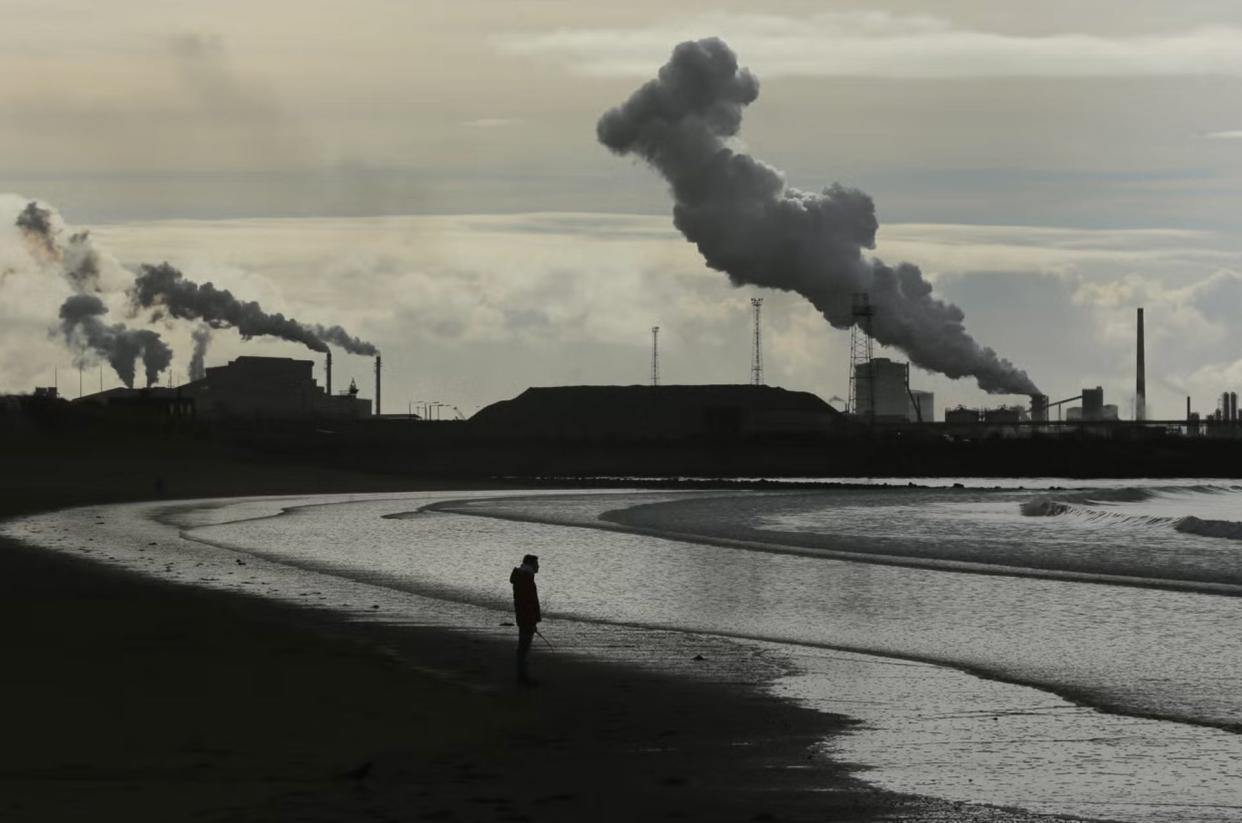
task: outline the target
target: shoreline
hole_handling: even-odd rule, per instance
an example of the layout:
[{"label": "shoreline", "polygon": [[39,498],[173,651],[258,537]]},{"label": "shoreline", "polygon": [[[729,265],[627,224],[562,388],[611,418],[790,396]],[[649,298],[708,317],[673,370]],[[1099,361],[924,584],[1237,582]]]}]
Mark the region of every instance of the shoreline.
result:
[{"label": "shoreline", "polygon": [[[7,789],[0,810],[14,820],[80,819],[88,803],[96,819],[154,820],[195,810],[209,820],[370,820],[392,816],[430,819],[627,820],[661,816],[708,820],[812,819],[869,820],[889,813],[927,820],[1048,820],[1046,816],[895,795],[862,784],[847,766],[811,752],[819,741],[844,732],[851,722],[762,693],[755,684],[704,683],[555,653],[539,656],[545,686],[527,692],[511,685],[512,642],[423,627],[368,625],[322,610],[147,578],[95,562],[0,539],[0,584],[12,671],[23,673],[7,683],[11,703],[25,707],[0,770]],[[397,491],[392,487],[359,489],[355,478],[325,492]]]},{"label": "shoreline", "polygon": [[[1108,576],[952,561],[939,561],[908,556],[879,555],[862,552],[838,551],[725,536],[699,531],[680,531],[656,525],[639,525],[620,516],[655,504],[642,504],[602,513],[597,523],[493,510],[475,511],[470,505],[491,501],[480,500],[437,502],[421,507],[419,511],[441,511],[463,516],[633,534],[660,540],[834,560],[888,567],[957,572],[991,576],[1025,578],[1092,585],[1120,586],[1219,597],[1238,597],[1242,587],[1230,584],[1213,585],[1194,581],[1161,580],[1120,575]],[[712,636],[745,641],[780,643],[929,665],[962,673],[978,679],[1040,691],[1078,707],[1120,717],[1177,724],[1232,733],[1242,733],[1242,723],[1139,710],[1121,703],[1102,700],[1086,690],[1035,679],[1025,679],[983,666],[915,654],[884,651],[855,645],[774,639],[760,635],[714,630]]]}]

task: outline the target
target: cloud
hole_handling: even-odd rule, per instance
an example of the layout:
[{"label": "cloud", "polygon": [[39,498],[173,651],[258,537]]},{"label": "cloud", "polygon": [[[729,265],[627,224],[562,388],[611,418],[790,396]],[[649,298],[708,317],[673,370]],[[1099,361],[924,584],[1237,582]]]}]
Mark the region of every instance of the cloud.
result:
[{"label": "cloud", "polygon": [[1205,416],[1215,409],[1219,407],[1218,398],[1223,391],[1237,391],[1242,384],[1242,358],[1237,360],[1220,362],[1202,366],[1186,377],[1181,386],[1192,398],[1192,402],[1197,398],[1194,409]]},{"label": "cloud", "polygon": [[507,127],[520,121],[512,118],[508,118],[488,117],[490,118],[481,118],[465,121],[461,124],[467,127],[479,129],[495,129]]},{"label": "cloud", "polygon": [[[532,212],[528,214],[200,221],[182,220],[93,226],[96,244],[127,263],[167,259],[197,281],[203,279],[311,322],[339,322],[385,351],[385,394],[393,410],[414,399],[450,402],[468,412],[537,384],[645,382],[649,370],[650,326],[660,324],[662,373],[668,383],[746,382],[750,361],[750,296],[762,296],[767,382],[829,397],[846,395],[849,334],[829,329],[805,302],[788,294],[733,288],[704,264],[662,216]],[[878,252],[919,260],[946,295],[963,307],[983,338],[1002,340],[1050,394],[1065,398],[1087,385],[1104,385],[1110,402],[1124,404],[1133,387],[1134,306],[1147,308],[1149,395],[1156,414],[1180,414],[1188,391],[1200,407],[1229,387],[1231,354],[1242,349],[1232,318],[1242,315],[1242,252],[1230,236],[1180,230],[1090,230],[1012,226],[885,224]],[[0,390],[22,390],[50,382],[53,366],[69,367],[69,352],[45,335],[65,287],[46,273],[31,272],[29,255],[14,233],[0,232],[0,258],[19,269],[0,285]],[[242,341],[232,330],[216,332],[206,361],[211,367],[244,353],[309,358],[302,346],[267,340]],[[936,408],[991,402],[969,384],[917,373],[914,385],[936,391]],[[174,347],[177,379],[189,368],[194,324],[175,322],[160,331]],[[355,378],[367,394],[372,380],[368,357],[335,357],[335,384]]]},{"label": "cloud", "polygon": [[876,248],[884,255],[920,261],[933,279],[942,271],[1041,272],[1063,273],[1089,271],[1109,277],[1118,277],[1135,267],[1162,267],[1205,275],[1223,266],[1242,265],[1242,250],[1232,247],[1228,239],[1210,232],[1178,229],[1082,229],[1049,227],[906,223],[881,225]]},{"label": "cloud", "polygon": [[1227,130],[1223,131],[1212,132],[1204,135],[1205,139],[1220,140],[1235,140],[1242,139],[1242,130]]},{"label": "cloud", "polygon": [[673,43],[710,35],[726,38],[758,73],[765,77],[778,75],[908,78],[1013,77],[1242,76],[1242,28],[1226,25],[1205,25],[1178,31],[1122,36],[1069,32],[1050,34],[1017,34],[960,27],[941,17],[901,15],[880,11],[819,13],[801,17],[755,14],[713,13],[632,28],[568,28],[532,33],[512,33],[497,37],[497,46],[506,54],[551,57],[589,75],[647,77],[664,62]]}]

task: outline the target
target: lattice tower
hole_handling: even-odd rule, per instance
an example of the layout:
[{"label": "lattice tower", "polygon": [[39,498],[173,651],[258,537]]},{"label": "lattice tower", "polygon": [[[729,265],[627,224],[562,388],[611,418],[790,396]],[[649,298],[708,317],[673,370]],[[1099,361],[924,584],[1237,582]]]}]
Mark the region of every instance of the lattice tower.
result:
[{"label": "lattice tower", "polygon": [[854,323],[851,330],[849,373],[850,387],[850,411],[857,416],[864,405],[868,418],[874,418],[875,410],[875,388],[871,373],[873,354],[873,340],[871,330],[874,308],[870,303],[868,292],[854,293],[852,311]]}]

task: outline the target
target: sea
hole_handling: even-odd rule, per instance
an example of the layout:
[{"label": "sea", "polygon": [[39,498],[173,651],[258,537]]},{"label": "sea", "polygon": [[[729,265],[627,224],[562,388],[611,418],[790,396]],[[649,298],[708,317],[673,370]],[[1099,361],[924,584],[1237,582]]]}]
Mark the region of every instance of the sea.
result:
[{"label": "sea", "polygon": [[849,733],[822,741],[823,753],[858,766],[860,778],[884,789],[1091,819],[1141,821],[1242,821],[1242,485],[1215,480],[1014,480],[878,478],[844,482],[763,483],[761,490],[567,490],[438,492],[201,500],[84,507],[0,523],[0,534],[154,576],[336,610],[346,619],[435,626],[478,635],[507,635],[511,611],[508,571],[527,552],[541,556],[539,583],[546,616],[537,655],[567,653],[709,679],[749,682],[782,698],[856,720]]}]

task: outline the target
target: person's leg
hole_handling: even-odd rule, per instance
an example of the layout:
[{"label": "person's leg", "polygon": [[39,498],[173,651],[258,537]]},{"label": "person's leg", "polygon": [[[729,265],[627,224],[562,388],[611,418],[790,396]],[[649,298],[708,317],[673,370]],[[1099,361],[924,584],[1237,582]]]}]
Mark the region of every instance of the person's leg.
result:
[{"label": "person's leg", "polygon": [[534,626],[530,627],[519,627],[519,638],[517,652],[517,677],[520,682],[530,682],[528,671],[528,656],[532,644],[534,633]]}]

